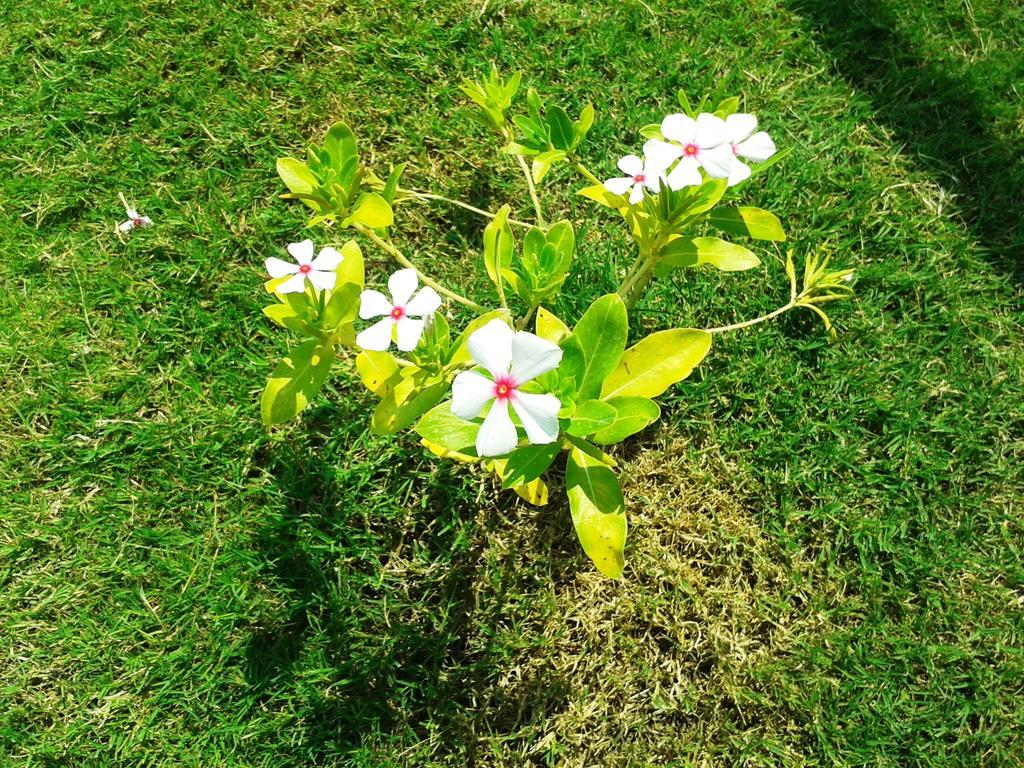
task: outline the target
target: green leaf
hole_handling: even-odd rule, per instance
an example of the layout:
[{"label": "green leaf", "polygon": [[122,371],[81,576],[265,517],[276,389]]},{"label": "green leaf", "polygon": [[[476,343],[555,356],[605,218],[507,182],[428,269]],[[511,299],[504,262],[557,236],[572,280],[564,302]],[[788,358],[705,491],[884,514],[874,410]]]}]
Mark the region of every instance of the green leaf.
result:
[{"label": "green leaf", "polygon": [[663,276],[676,267],[687,267],[704,264],[709,264],[723,271],[741,271],[753,268],[760,264],[758,257],[747,248],[713,237],[698,237],[694,238],[680,237],[674,239],[663,248],[659,261],[655,269],[655,276]]},{"label": "green leaf", "polygon": [[331,292],[322,316],[322,328],[329,330],[337,329],[346,323],[351,323],[357,315],[360,303],[361,286],[351,282],[345,282]]},{"label": "green leaf", "polygon": [[573,123],[573,140],[572,145],[573,149],[577,148],[589,131],[593,124],[595,116],[595,111],[593,105],[588,103],[583,109],[578,120]]},{"label": "green leaf", "polygon": [[299,315],[295,308],[286,303],[277,303],[263,308],[264,314],[278,325],[287,329],[292,330],[307,336],[314,335],[308,324]]},{"label": "green leaf", "polygon": [[562,364],[575,381],[580,400],[597,397],[604,380],[616,366],[623,352],[628,332],[626,305],[617,294],[608,294],[595,301],[584,314],[576,325],[572,334],[562,342],[564,356]]},{"label": "green leaf", "polygon": [[708,222],[717,228],[729,234],[745,236],[755,239],[781,242],[787,239],[780,221],[774,214],[759,208],[740,206],[741,207],[720,208],[710,213],[707,218]]},{"label": "green leaf", "polygon": [[628,206],[628,200],[623,196],[615,195],[610,192],[601,184],[597,184],[580,190],[576,193],[607,207],[616,210],[622,209]]},{"label": "green leaf", "polygon": [[468,456],[476,457],[475,441],[480,425],[460,419],[451,412],[451,402],[447,401],[436,406],[426,413],[416,425],[415,430],[422,438],[447,450]]},{"label": "green leaf", "polygon": [[613,397],[605,401],[616,409],[616,418],[609,426],[592,435],[591,440],[600,445],[609,445],[617,443],[645,428],[660,417],[660,408],[654,401],[643,397]]},{"label": "green leaf", "polygon": [[419,417],[438,404],[448,391],[449,387],[448,382],[422,369],[409,367],[400,369],[397,379],[385,392],[373,413],[371,424],[372,431],[377,434],[392,434],[401,430],[413,423]]},{"label": "green leaf", "polygon": [[394,197],[397,190],[400,178],[406,166],[405,162],[393,167],[386,181],[385,186],[382,192],[382,196],[389,205],[393,205],[394,201]]},{"label": "green leaf", "polygon": [[572,333],[568,326],[552,313],[540,306],[537,310],[535,329],[537,336],[553,343],[558,344]]},{"label": "green leaf", "polygon": [[573,135],[573,124],[565,110],[558,106],[552,106],[547,111],[546,117],[550,132],[552,146],[556,149],[568,151],[572,149]]},{"label": "green leaf", "polygon": [[565,273],[571,265],[575,246],[575,234],[571,222],[564,220],[556,223],[549,228],[546,237],[547,242],[555,246],[559,259],[558,272]]},{"label": "green leaf", "polygon": [[484,244],[484,251],[483,256],[485,268],[489,277],[499,287],[501,278],[501,270],[510,266],[512,262],[514,243],[512,232],[507,222],[510,211],[510,206],[506,204],[501,207],[493,219],[486,227],[483,234]]},{"label": "green leaf", "polygon": [[356,140],[354,134],[344,122],[336,122],[329,129],[324,140],[324,148],[329,155],[332,167],[340,174],[349,159],[358,157]]},{"label": "green leaf", "polygon": [[566,486],[573,523],[583,550],[602,574],[610,578],[620,578],[624,568],[624,547],[627,528],[623,496],[617,479],[612,470],[575,446],[569,453],[566,472]]},{"label": "green leaf", "polygon": [[740,101],[739,97],[730,97],[719,102],[713,113],[724,119],[729,116],[738,112],[740,108]]},{"label": "green leaf", "polygon": [[648,124],[641,127],[639,132],[644,139],[654,139],[665,140],[661,130],[660,124],[655,123],[653,124]]},{"label": "green leaf", "polygon": [[695,115],[694,111],[690,103],[684,90],[680,89],[677,93],[677,98],[680,105],[684,112],[693,118]]},{"label": "green leaf", "polygon": [[354,209],[348,217],[342,222],[342,226],[349,226],[353,223],[359,223],[374,229],[390,226],[393,222],[393,212],[391,207],[381,195],[374,193],[364,193],[358,200]]},{"label": "green leaf", "polygon": [[336,287],[348,283],[354,284],[362,288],[364,284],[364,262],[360,247],[355,240],[349,240],[340,249],[343,258],[336,271]]},{"label": "green leaf", "polygon": [[534,183],[540,183],[553,164],[564,160],[566,156],[566,152],[562,150],[550,150],[541,153],[535,156],[532,163],[532,175]]},{"label": "green leaf", "polygon": [[561,450],[561,441],[556,441],[548,444],[532,445],[524,446],[513,451],[508,457],[502,473],[502,488],[508,489],[527,484],[538,478],[552,463]]},{"label": "green leaf", "polygon": [[393,356],[387,352],[364,350],[356,356],[356,367],[360,380],[369,390],[381,398],[396,383],[400,368]]},{"label": "green leaf", "polygon": [[319,339],[309,339],[293,349],[290,355],[279,363],[271,375],[262,396],[261,405],[262,420],[265,425],[280,424],[293,418],[304,409],[326,380],[335,357],[333,346],[323,346]]},{"label": "green leaf", "polygon": [[306,164],[296,159],[288,157],[278,158],[276,165],[279,176],[292,193],[304,195],[312,195],[320,186],[319,180]]},{"label": "green leaf", "polygon": [[585,437],[609,426],[616,419],[617,413],[614,407],[603,401],[593,399],[582,402],[571,417],[571,422],[566,432],[574,436]]},{"label": "green leaf", "polygon": [[649,398],[660,395],[671,385],[685,379],[704,358],[711,347],[712,335],[704,330],[694,329],[670,329],[651,334],[624,352],[618,365],[605,381],[601,393],[603,399],[625,396],[632,396]]}]

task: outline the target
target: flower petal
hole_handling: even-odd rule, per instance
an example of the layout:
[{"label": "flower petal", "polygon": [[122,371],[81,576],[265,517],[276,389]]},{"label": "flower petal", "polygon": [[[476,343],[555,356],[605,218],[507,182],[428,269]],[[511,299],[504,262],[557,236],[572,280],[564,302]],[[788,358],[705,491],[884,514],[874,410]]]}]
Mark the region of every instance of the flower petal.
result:
[{"label": "flower petal", "polygon": [[278,294],[296,293],[305,291],[306,275],[300,273],[295,275],[277,287],[275,290]]},{"label": "flower petal", "polygon": [[425,286],[409,301],[405,308],[406,315],[417,317],[423,317],[431,315],[440,308],[442,301],[438,293],[431,286]]},{"label": "flower petal", "polygon": [[412,351],[418,344],[424,329],[425,321],[421,319],[416,319],[405,316],[401,318],[395,323],[397,332],[396,337],[397,338],[396,345],[398,349],[405,352]]},{"label": "flower petal", "polygon": [[756,162],[766,160],[776,153],[776,147],[774,143],[767,133],[762,131],[755,134],[748,139],[737,145],[736,149],[738,154]]},{"label": "flower petal", "polygon": [[139,218],[138,212],[134,209],[126,208],[126,216],[131,220]]},{"label": "flower petal", "polygon": [[337,276],[335,272],[329,271],[311,270],[307,275],[311,283],[317,288],[324,290],[329,290],[334,288]]},{"label": "flower petal", "polygon": [[698,116],[696,123],[696,138],[695,143],[702,148],[708,148],[718,146],[727,140],[726,124],[723,120],[715,115],[707,113],[703,113]]},{"label": "flower petal", "polygon": [[687,115],[680,113],[677,113],[666,116],[661,124],[661,131],[665,138],[679,143],[683,145],[693,143],[695,138],[697,129],[695,121]]},{"label": "flower petal", "polygon": [[489,379],[474,371],[464,371],[456,376],[452,383],[452,393],[451,410],[453,414],[462,419],[469,420],[477,417],[489,401],[495,398],[495,384],[493,380]]},{"label": "flower petal", "polygon": [[292,243],[287,246],[288,253],[293,256],[300,265],[308,264],[312,261],[314,254],[314,245],[311,239],[307,239],[297,243]]},{"label": "flower petal", "polygon": [[699,170],[698,164],[695,158],[689,156],[682,158],[667,178],[667,183],[670,189],[674,190],[678,190],[686,186],[700,185],[703,180]]},{"label": "flower petal", "polygon": [[317,256],[311,263],[311,267],[316,270],[327,271],[332,271],[336,269],[344,258],[342,254],[332,247],[324,247]]},{"label": "flower petal", "polygon": [[732,145],[728,142],[712,148],[701,150],[698,157],[700,163],[712,178],[729,178],[734,158]]},{"label": "flower petal", "polygon": [[512,405],[526,432],[529,440],[532,444],[546,444],[556,441],[559,432],[557,415],[561,406],[558,398],[550,394],[539,394],[523,393],[517,391],[511,400]]},{"label": "flower petal", "polygon": [[557,345],[528,332],[523,331],[515,334],[511,343],[512,359],[510,373],[516,385],[520,386],[538,376],[557,367],[561,360],[563,352]]},{"label": "flower petal", "polygon": [[467,345],[471,356],[476,362],[487,370],[495,377],[503,376],[508,373],[510,364],[512,360],[512,341],[515,334],[506,323],[499,319],[493,319],[470,335]]},{"label": "flower petal", "polygon": [[633,177],[610,178],[604,182],[604,188],[613,194],[620,195],[624,195],[630,188],[633,183]]},{"label": "flower petal", "polygon": [[135,227],[133,218],[126,221],[119,224],[118,228],[121,232],[126,233],[132,231]]},{"label": "flower petal", "polygon": [[747,179],[751,175],[751,171],[750,167],[738,158],[734,158],[731,170],[728,179],[728,186],[733,186]]},{"label": "flower petal", "polygon": [[646,142],[643,149],[645,158],[645,173],[654,169],[666,169],[683,154],[677,145],[672,144],[656,139],[651,139]]},{"label": "flower petal", "polygon": [[389,317],[385,317],[372,325],[358,334],[356,338],[357,345],[363,349],[374,351],[384,351],[388,349],[390,345],[392,336],[392,329],[396,323]]},{"label": "flower petal", "polygon": [[378,291],[370,289],[371,290],[365,290],[361,293],[359,315],[363,320],[390,314],[393,308],[392,304],[383,294]]},{"label": "flower petal", "polygon": [[518,441],[517,431],[508,413],[508,400],[496,400],[484,420],[477,435],[476,444],[477,453],[481,456],[497,456],[509,453],[516,448]]},{"label": "flower petal", "polygon": [[389,277],[388,286],[393,302],[395,306],[405,307],[418,285],[418,279],[416,270],[412,269],[403,269],[395,272]]},{"label": "flower petal", "polygon": [[628,200],[631,205],[636,205],[644,198],[643,187],[643,182],[634,184]]},{"label": "flower petal", "polygon": [[742,113],[736,113],[728,116],[725,121],[727,140],[735,144],[747,139],[757,129],[757,120],[754,115]]},{"label": "flower petal", "polygon": [[666,177],[664,169],[655,168],[650,170],[645,169],[644,180],[643,185],[653,193],[658,193],[665,184]]},{"label": "flower petal", "polygon": [[[293,263],[287,262],[276,257],[271,257],[265,260],[266,269],[271,278],[280,278],[290,274],[296,274],[298,271],[298,265]],[[130,224],[132,222],[125,222]]]},{"label": "flower petal", "polygon": [[616,166],[624,173],[631,177],[642,173],[644,164],[641,158],[632,154],[621,157]]},{"label": "flower petal", "polygon": [[149,217],[143,216],[139,217],[142,227],[147,228],[152,226],[153,222]]}]

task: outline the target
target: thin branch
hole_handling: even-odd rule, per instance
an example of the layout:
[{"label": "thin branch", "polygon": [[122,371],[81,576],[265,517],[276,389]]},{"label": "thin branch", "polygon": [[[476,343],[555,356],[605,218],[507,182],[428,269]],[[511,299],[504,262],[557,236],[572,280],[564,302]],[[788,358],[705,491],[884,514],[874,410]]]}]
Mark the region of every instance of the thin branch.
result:
[{"label": "thin branch", "polygon": [[[427,193],[409,189],[403,189],[400,191],[410,194],[415,199],[422,201],[434,201],[445,202],[492,219],[498,215],[463,202],[459,200],[432,193]],[[506,220],[509,224],[525,228],[532,228],[534,225],[508,217]]]}]

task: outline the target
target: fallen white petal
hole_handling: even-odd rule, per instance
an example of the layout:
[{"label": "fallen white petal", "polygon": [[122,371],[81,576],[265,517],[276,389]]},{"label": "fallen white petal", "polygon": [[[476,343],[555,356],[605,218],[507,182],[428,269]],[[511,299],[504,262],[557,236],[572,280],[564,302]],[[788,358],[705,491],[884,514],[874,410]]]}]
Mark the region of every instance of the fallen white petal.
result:
[{"label": "fallen white petal", "polygon": [[451,410],[454,415],[466,420],[470,420],[477,417],[489,401],[495,398],[495,384],[493,380],[489,379],[474,371],[464,371],[456,376],[452,383],[452,397]]},{"label": "fallen white petal", "polygon": [[359,315],[361,319],[369,319],[374,317],[378,317],[390,314],[393,308],[392,304],[383,294],[376,290],[368,289],[361,292]]},{"label": "fallen white petal", "polygon": [[415,269],[403,269],[395,272],[389,277],[388,286],[395,306],[404,307],[409,301],[418,286],[418,278]]},{"label": "fallen white petal", "polygon": [[477,435],[476,442],[477,453],[481,456],[499,456],[510,452],[515,449],[518,443],[518,436],[514,425],[508,413],[508,400],[496,400],[484,420]]},{"label": "fallen white petal", "polygon": [[135,228],[134,220],[130,219],[126,221],[119,224],[118,228],[121,232],[126,233],[131,231]]},{"label": "fallen white petal", "polygon": [[356,340],[357,345],[364,349],[374,351],[386,351],[390,346],[394,321],[389,317],[385,317],[361,332],[357,335]]},{"label": "fallen white petal", "polygon": [[487,370],[495,377],[503,376],[508,372],[512,357],[512,340],[514,333],[506,323],[499,319],[493,319],[470,335],[467,346],[471,356],[476,362]]},{"label": "fallen white petal", "polygon": [[523,393],[517,391],[512,398],[512,405],[522,424],[527,434],[529,441],[534,444],[547,444],[555,441],[558,435],[558,426],[557,415],[560,408],[560,402],[557,397],[550,394],[541,394]]},{"label": "fallen white petal", "polygon": [[438,293],[431,286],[425,286],[409,301],[405,308],[406,315],[417,317],[423,317],[431,315],[440,308],[442,301]]}]

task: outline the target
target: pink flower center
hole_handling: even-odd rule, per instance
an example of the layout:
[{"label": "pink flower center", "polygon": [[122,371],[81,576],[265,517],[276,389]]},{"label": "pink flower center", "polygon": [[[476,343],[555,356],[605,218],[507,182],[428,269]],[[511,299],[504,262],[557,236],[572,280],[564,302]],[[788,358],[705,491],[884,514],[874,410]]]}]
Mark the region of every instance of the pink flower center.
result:
[{"label": "pink flower center", "polygon": [[304,264],[299,267],[299,272],[302,274],[308,274],[312,269],[311,264]]},{"label": "pink flower center", "polygon": [[510,399],[516,388],[516,384],[514,380],[511,376],[506,375],[495,379],[494,391],[495,397],[500,401]]},{"label": "pink flower center", "polygon": [[642,172],[641,174],[637,174],[633,176],[634,183],[644,183],[646,176]]},{"label": "pink flower center", "polygon": [[390,317],[396,322],[404,316],[405,312],[404,307],[394,306],[390,313]]},{"label": "pink flower center", "polygon": [[692,143],[684,145],[683,152],[685,156],[694,157],[698,154],[699,148],[696,144]]},{"label": "pink flower center", "polygon": [[136,217],[132,219],[133,226],[137,227],[141,227],[143,225],[143,221],[141,217]]},{"label": "pink flower center", "polygon": [[731,148],[732,148],[732,152],[734,156],[738,156],[738,146],[734,143]]}]

